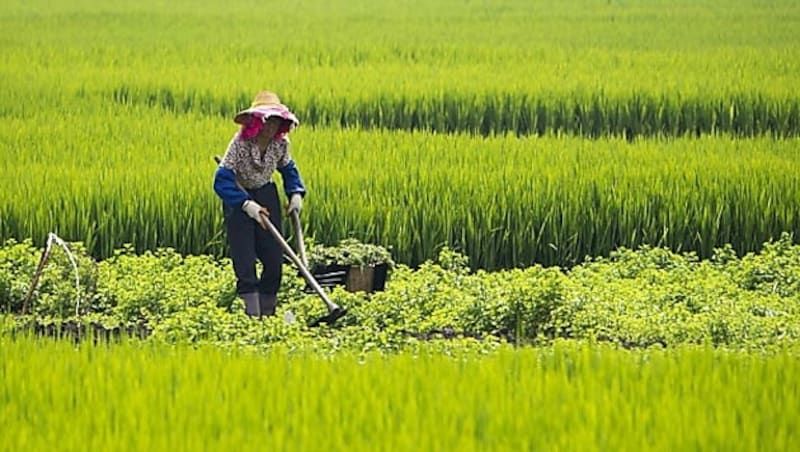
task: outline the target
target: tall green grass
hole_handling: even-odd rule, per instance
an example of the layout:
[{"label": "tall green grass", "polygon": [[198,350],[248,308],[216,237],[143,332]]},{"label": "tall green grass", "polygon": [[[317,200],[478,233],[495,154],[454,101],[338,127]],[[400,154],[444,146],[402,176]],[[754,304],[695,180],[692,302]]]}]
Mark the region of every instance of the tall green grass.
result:
[{"label": "tall green grass", "polygon": [[[623,139],[584,140],[566,137],[521,138],[501,135],[478,140],[466,135],[300,128],[293,135],[293,153],[309,190],[303,215],[307,233],[321,243],[335,243],[346,236],[391,246],[398,261],[415,264],[432,257],[447,243],[467,253],[476,267],[495,268],[537,263],[571,265],[590,255],[603,255],[620,246],[634,247],[646,243],[709,256],[714,247],[729,243],[739,252],[753,251],[782,232],[800,233],[796,204],[800,197],[798,140],[712,138],[627,141]],[[6,176],[0,182],[0,238],[33,238],[39,243],[53,230],[66,239],[84,241],[94,256],[105,257],[125,243],[133,243],[139,251],[165,245],[192,254],[225,252],[220,202],[210,187],[215,164],[211,156],[222,153],[236,127],[230,120],[194,115],[177,115],[134,106],[116,111],[119,116],[64,114],[54,123],[45,112],[29,120],[12,119],[0,126],[0,136],[8,152],[0,167]]]},{"label": "tall green grass", "polygon": [[[372,98],[352,100],[344,98],[318,97],[298,98],[296,111],[311,125],[434,131],[447,133],[464,132],[482,135],[509,133],[520,135],[570,134],[594,138],[606,136],[633,138],[639,136],[697,136],[705,134],[726,134],[745,137],[760,135],[787,137],[800,135],[800,99],[794,96],[770,98],[756,92],[712,96],[706,93],[683,97],[677,94],[656,94],[647,92],[607,95],[601,91],[593,93],[561,93],[545,92],[533,94],[490,90],[480,94],[451,92],[437,93],[420,92],[415,95],[382,93]],[[113,90],[110,99],[123,104],[141,104],[160,107],[173,112],[183,113],[193,111],[225,117],[234,116],[237,106],[247,105],[246,95],[242,94],[233,99],[220,99],[210,94],[194,92],[177,92],[168,88],[137,88],[121,87]]]},{"label": "tall green grass", "polygon": [[606,347],[587,347],[561,344],[548,349],[501,350],[484,357],[458,351],[449,357],[431,348],[384,357],[376,354],[323,356],[276,351],[265,356],[207,347],[197,349],[130,343],[108,346],[7,338],[0,338],[0,448],[8,450],[96,450],[228,450],[237,448],[291,450],[698,450],[790,450],[798,440],[798,359],[789,350],[768,356],[689,348],[667,351],[626,352]]},{"label": "tall green grass", "polygon": [[728,2],[702,1],[595,2],[581,0],[534,2],[511,0],[489,3],[451,0],[395,2],[315,1],[273,10],[256,8],[246,1],[173,3],[167,6],[148,0],[132,5],[109,5],[85,0],[74,2],[7,2],[0,7],[3,62],[0,71],[6,89],[0,95],[0,107],[6,115],[24,116],[34,108],[72,109],[75,96],[91,98],[97,103],[133,103],[228,116],[249,101],[258,89],[273,88],[300,113],[307,124],[359,126],[487,133],[508,131],[521,134],[568,133],[587,135],[674,135],[723,132],[746,136],[765,134],[796,137],[799,128],[800,40],[796,31],[800,13],[796,2],[784,0],[765,5],[751,0]]},{"label": "tall green grass", "polygon": [[[312,1],[275,11],[242,1],[107,4],[83,0],[72,2],[7,2],[0,5],[0,80],[0,145],[3,151],[0,214],[0,238],[44,238],[51,229],[72,240],[83,240],[99,258],[128,241],[140,249],[171,245],[186,253],[223,253],[219,203],[210,191],[211,156],[222,152],[233,130],[230,116],[262,88],[275,89],[307,125],[295,134],[297,158],[311,190],[305,215],[309,234],[328,244],[350,235],[393,246],[399,260],[413,264],[435,255],[437,247],[451,243],[471,255],[474,265],[489,268],[539,263],[568,265],[619,246],[652,243],[708,255],[714,246],[731,242],[738,252],[750,251],[784,231],[798,233],[797,136],[800,114],[796,86],[800,86],[799,6],[787,0],[764,4],[755,1],[535,2],[516,0],[486,3],[449,0],[396,2]],[[599,138],[585,142],[564,135]]]}]

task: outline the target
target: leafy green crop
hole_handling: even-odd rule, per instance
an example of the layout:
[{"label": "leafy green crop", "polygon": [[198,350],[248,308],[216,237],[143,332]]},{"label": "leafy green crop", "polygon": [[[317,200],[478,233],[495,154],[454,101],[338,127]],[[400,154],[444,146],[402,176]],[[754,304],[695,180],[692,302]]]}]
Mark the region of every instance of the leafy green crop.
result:
[{"label": "leafy green crop", "polygon": [[[145,328],[153,340],[249,345],[270,348],[279,343],[291,348],[335,352],[339,350],[402,350],[422,341],[477,339],[483,348],[490,349],[500,342],[520,344],[546,344],[558,339],[570,339],[609,342],[626,347],[675,346],[686,344],[764,350],[796,343],[800,337],[800,249],[787,234],[781,240],[765,244],[762,252],[737,258],[728,247],[717,250],[711,260],[700,260],[693,253],[677,254],[663,248],[619,249],[606,258],[596,258],[567,270],[537,266],[492,272],[469,270],[466,257],[445,248],[436,261],[429,261],[414,269],[398,264],[384,291],[371,294],[347,292],[337,286],[329,296],[350,311],[334,328],[309,328],[304,325],[327,312],[315,295],[304,292],[305,284],[295,270],[286,266],[277,317],[261,320],[248,319],[235,292],[235,283],[229,260],[216,260],[208,256],[182,256],[169,248],[137,255],[131,248],[119,250],[113,257],[95,264],[93,284],[82,289],[81,318],[74,318],[75,288],[57,279],[62,270],[70,267],[57,260],[48,265],[44,282],[34,294],[34,316],[15,318],[19,328],[29,323],[61,325],[77,322],[103,325],[107,328]],[[0,271],[0,287],[5,288],[0,299],[6,313],[18,313],[22,297],[30,283],[31,273]],[[37,252],[29,243],[9,242],[0,249],[2,268],[31,269]],[[287,325],[281,316],[291,310],[300,321]],[[81,262],[92,261],[84,255]]]}]

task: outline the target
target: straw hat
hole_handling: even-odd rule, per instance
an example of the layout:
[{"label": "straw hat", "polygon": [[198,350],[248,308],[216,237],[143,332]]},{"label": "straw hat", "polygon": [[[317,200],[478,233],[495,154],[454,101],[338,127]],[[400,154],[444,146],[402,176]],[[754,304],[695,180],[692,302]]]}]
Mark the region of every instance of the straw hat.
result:
[{"label": "straw hat", "polygon": [[235,122],[241,125],[246,125],[250,122],[249,117],[254,115],[265,120],[270,117],[275,116],[281,117],[291,123],[290,128],[299,125],[299,121],[289,108],[281,103],[279,98],[275,93],[267,91],[262,91],[257,94],[250,107],[237,113],[234,119]]}]

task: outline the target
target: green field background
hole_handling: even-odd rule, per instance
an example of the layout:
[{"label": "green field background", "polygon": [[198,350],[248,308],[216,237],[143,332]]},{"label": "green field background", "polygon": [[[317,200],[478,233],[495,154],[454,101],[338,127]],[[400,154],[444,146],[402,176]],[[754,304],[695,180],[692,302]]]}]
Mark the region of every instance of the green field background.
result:
[{"label": "green field background", "polygon": [[315,2],[141,2],[131,5],[86,2],[5,2],[0,8],[0,116],[3,179],[0,183],[0,239],[33,237],[40,244],[49,230],[86,243],[96,257],[105,257],[126,242],[140,250],[169,245],[187,253],[225,254],[218,200],[210,189],[213,161],[236,130],[230,116],[262,88],[276,90],[304,123],[293,135],[294,155],[310,189],[304,216],[306,234],[325,244],[350,236],[390,247],[399,260],[416,266],[447,244],[467,252],[474,267],[495,268],[543,263],[568,266],[619,247],[650,243],[709,256],[714,247],[729,243],[741,254],[755,249],[764,241],[800,231],[797,214],[800,59],[800,7],[796,2],[580,1],[554,2],[503,1]]},{"label": "green field background", "polygon": [[[800,334],[800,210],[800,2],[748,0],[425,0],[177,1],[3,0],[0,11],[0,450],[226,450],[239,448],[289,450],[791,450],[798,441],[798,338]],[[302,216],[306,237],[325,245],[350,237],[389,247],[397,263],[385,290],[370,294],[333,288],[328,296],[349,312],[333,326],[307,326],[328,311],[286,264],[276,317],[252,319],[238,299],[222,226],[221,202],[211,189],[215,162],[237,129],[231,117],[263,89],[276,91],[302,121],[292,135],[292,152],[309,190]],[[70,242],[78,263],[56,246],[34,292],[30,288],[49,231]],[[86,341],[48,340],[31,334],[72,337],[81,331]],[[146,332],[141,342],[125,335]]]}]

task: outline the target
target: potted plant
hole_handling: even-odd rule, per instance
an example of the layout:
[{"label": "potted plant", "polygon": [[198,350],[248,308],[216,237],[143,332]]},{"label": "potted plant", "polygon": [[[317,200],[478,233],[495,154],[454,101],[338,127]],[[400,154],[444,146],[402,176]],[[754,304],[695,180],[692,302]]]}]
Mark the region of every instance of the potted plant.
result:
[{"label": "potted plant", "polygon": [[329,286],[338,284],[345,285],[347,290],[352,292],[361,291],[370,292],[383,290],[389,272],[395,264],[388,249],[379,245],[367,244],[353,238],[342,239],[337,246],[311,245],[308,257],[310,268],[322,286]]}]

